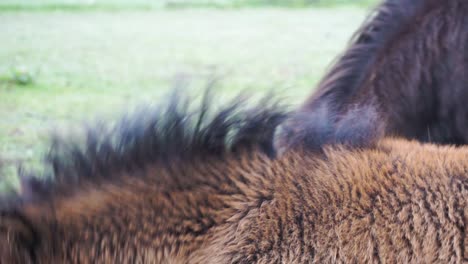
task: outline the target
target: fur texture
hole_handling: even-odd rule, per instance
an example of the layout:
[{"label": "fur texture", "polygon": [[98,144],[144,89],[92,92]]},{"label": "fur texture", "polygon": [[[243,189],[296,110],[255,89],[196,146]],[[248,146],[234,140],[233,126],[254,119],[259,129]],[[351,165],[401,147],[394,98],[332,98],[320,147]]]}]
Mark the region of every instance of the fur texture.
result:
[{"label": "fur texture", "polygon": [[[468,108],[465,104],[468,100],[468,60],[464,53],[468,44],[468,2],[463,0],[442,1],[438,0],[385,0],[369,17],[354,36],[349,47],[332,67],[320,83],[316,92],[307,100],[299,111],[284,126],[283,133],[278,140],[280,148],[308,144],[314,149],[319,149],[324,145],[336,142],[364,145],[371,145],[384,135],[392,135],[428,142],[459,145],[468,143]],[[347,120],[354,120],[352,124],[356,129],[349,129],[344,136],[339,132]],[[362,135],[357,131],[367,131]]]},{"label": "fur texture", "polygon": [[274,127],[287,115],[272,104],[261,103],[262,107],[243,111],[236,103],[216,113],[208,111],[209,99],[194,113],[174,98],[165,111],[156,111],[125,120],[107,133],[89,133],[83,145],[56,140],[47,164],[53,167],[55,181],[43,182],[25,177],[16,203],[0,210],[0,263],[351,263],[355,262],[420,263],[463,263],[468,261],[467,221],[468,217],[468,148],[440,147],[396,140],[380,141],[374,149],[359,150],[340,147],[326,148],[322,155],[315,155],[305,148],[291,149],[276,159],[270,149]]}]

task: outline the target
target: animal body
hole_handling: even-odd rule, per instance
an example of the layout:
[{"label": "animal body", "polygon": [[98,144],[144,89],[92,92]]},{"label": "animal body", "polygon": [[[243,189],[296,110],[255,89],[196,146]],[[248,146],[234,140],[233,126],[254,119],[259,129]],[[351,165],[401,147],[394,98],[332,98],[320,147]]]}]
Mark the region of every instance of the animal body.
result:
[{"label": "animal body", "polygon": [[468,2],[463,0],[385,0],[371,13],[363,25],[355,34],[349,46],[320,82],[316,91],[306,100],[301,108],[282,128],[282,135],[278,140],[278,148],[286,149],[290,146],[308,144],[310,148],[319,149],[325,144],[343,143],[355,146],[369,146],[384,135],[397,136],[427,142],[461,145],[468,143],[468,74],[468,59],[466,52],[468,45]]},{"label": "animal body", "polygon": [[289,149],[278,157],[272,147],[274,129],[287,115],[272,104],[262,102],[260,107],[243,110],[235,103],[216,112],[208,111],[209,100],[205,100],[196,112],[174,96],[167,108],[126,118],[113,129],[88,133],[84,140],[57,140],[51,147],[51,153],[45,163],[53,173],[53,180],[40,180],[23,171],[21,191],[16,195],[4,198],[0,211],[0,263],[360,263],[466,263],[468,259],[468,147],[441,147],[394,139],[380,140],[373,149],[347,148],[339,145],[327,147],[319,156],[305,146]]}]

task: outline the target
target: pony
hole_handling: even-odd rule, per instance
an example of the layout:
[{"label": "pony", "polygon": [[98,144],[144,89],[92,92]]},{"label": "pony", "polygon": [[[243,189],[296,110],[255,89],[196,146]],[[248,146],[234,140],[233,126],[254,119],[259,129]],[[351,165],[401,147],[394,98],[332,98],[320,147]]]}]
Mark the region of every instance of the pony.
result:
[{"label": "pony", "polygon": [[385,0],[370,14],[361,27],[354,35],[349,46],[333,65],[319,84],[316,90],[282,128],[276,144],[278,149],[286,149],[290,146],[305,144],[319,151],[323,145],[337,143],[359,146],[370,146],[383,136],[394,136],[434,143],[460,145],[468,143],[468,108],[466,104],[468,97],[468,58],[464,54],[468,44],[468,2],[461,0],[440,1],[436,0]]},{"label": "pony", "polygon": [[44,162],[44,176],[32,171],[21,171],[21,190],[1,199],[0,212],[0,263],[354,263],[358,262],[421,263],[464,263],[468,261],[468,147],[437,146],[398,139],[382,139],[372,148],[353,148],[339,144],[325,147],[319,156],[305,145],[291,148],[279,155],[273,146],[275,129],[290,114],[275,102],[265,99],[256,106],[244,106],[241,98],[214,111],[208,95],[196,106],[178,96],[173,96],[167,105],[128,115],[113,127],[91,129],[81,138],[57,138],[52,141],[50,152]]}]

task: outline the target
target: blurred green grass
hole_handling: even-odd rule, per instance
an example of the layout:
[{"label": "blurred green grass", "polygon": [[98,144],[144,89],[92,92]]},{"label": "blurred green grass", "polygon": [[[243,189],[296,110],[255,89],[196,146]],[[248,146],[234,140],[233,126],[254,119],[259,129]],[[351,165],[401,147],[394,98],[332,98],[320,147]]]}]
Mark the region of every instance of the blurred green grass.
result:
[{"label": "blurred green grass", "polygon": [[241,8],[264,7],[288,7],[292,8],[315,7],[332,7],[341,5],[367,7],[374,4],[380,0],[0,0],[0,11],[19,11],[23,10],[34,11],[47,11],[56,10],[79,11],[102,10],[108,11],[135,10],[175,9],[194,8],[213,8],[224,9]]},{"label": "blurred green grass", "polygon": [[[11,167],[19,162],[37,163],[45,148],[47,136],[51,131],[66,127],[73,130],[82,127],[85,120],[92,120],[96,117],[111,118],[136,106],[153,102],[170,89],[176,79],[181,76],[190,82],[190,89],[198,90],[214,76],[221,79],[217,87],[223,97],[229,97],[244,89],[260,93],[274,89],[287,96],[293,102],[298,102],[310,93],[327,66],[345,46],[348,40],[366,15],[366,7],[343,6],[330,8],[285,9],[281,8],[232,9],[132,10],[112,12],[101,10],[77,12],[67,10],[36,12],[22,11],[0,12],[0,33],[2,37],[0,48],[0,161]],[[12,77],[16,69],[31,75],[33,81],[21,84]]]}]

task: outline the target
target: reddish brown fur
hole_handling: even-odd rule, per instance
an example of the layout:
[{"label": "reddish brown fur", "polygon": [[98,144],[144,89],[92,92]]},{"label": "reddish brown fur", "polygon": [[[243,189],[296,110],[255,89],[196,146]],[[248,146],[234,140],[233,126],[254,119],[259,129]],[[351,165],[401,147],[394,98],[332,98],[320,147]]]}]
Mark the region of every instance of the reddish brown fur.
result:
[{"label": "reddish brown fur", "polygon": [[373,143],[384,134],[393,135],[429,142],[452,144],[468,144],[468,108],[465,104],[468,100],[468,59],[465,52],[468,44],[468,2],[464,0],[385,0],[376,9],[355,35],[351,44],[322,80],[317,89],[305,103],[301,109],[283,128],[283,136],[278,139],[278,147],[283,148],[293,145],[307,145],[314,149],[320,149],[324,144],[345,143],[352,145],[365,146]]},{"label": "reddish brown fur", "polygon": [[[315,157],[304,151],[291,150],[275,161],[257,150],[227,155],[224,160],[214,158],[174,164],[170,166],[153,164],[138,176],[126,174],[119,176],[119,182],[108,181],[96,186],[83,186],[72,196],[55,195],[49,199],[21,205],[0,217],[0,263],[288,263],[354,263],[358,262],[387,263],[463,263],[468,261],[467,223],[468,219],[468,148],[439,147],[411,142],[390,139],[379,143],[375,149],[361,150],[348,150],[338,147],[325,149],[325,156]],[[185,178],[182,184],[173,179]]]}]

